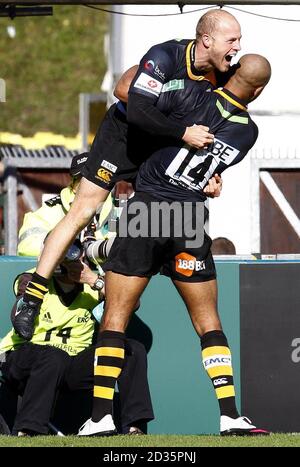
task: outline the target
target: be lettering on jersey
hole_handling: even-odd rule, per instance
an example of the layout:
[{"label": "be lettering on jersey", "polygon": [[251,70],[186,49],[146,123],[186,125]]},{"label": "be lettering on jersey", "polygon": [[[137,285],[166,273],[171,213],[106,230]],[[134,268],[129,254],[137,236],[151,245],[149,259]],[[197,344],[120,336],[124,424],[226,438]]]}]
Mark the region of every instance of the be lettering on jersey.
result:
[{"label": "be lettering on jersey", "polygon": [[221,162],[222,162],[227,165],[230,165],[238,155],[239,154],[239,150],[230,145],[229,144],[215,138],[214,141],[213,145],[209,152],[212,155],[218,158],[220,163]]},{"label": "be lettering on jersey", "polygon": [[145,73],[141,73],[134,85],[134,87],[142,90],[149,93],[153,94],[158,97],[161,91],[163,86],[161,82],[151,77]]}]

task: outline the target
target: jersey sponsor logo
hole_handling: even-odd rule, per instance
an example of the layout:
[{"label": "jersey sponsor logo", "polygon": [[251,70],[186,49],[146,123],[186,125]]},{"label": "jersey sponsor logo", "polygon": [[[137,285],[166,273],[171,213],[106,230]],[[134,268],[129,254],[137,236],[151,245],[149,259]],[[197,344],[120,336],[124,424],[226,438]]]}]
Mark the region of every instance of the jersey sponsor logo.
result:
[{"label": "jersey sponsor logo", "polygon": [[151,89],[155,89],[157,86],[157,81],[155,80],[150,80],[148,81],[148,85],[149,85]]},{"label": "jersey sponsor logo", "polygon": [[157,64],[154,69],[154,73],[161,79],[165,80],[166,78],[165,79],[165,74],[162,72],[158,66]]},{"label": "jersey sponsor logo", "polygon": [[162,83],[159,81],[155,79],[150,77],[145,73],[141,73],[134,85],[134,87],[142,90],[149,93],[153,94],[158,97],[161,91],[162,87]]},{"label": "jersey sponsor logo", "polygon": [[88,157],[86,156],[82,157],[81,159],[77,160],[77,166],[79,166],[81,164],[85,163],[87,161]]},{"label": "jersey sponsor logo", "polygon": [[154,72],[154,74],[158,76],[161,79],[165,80],[165,75],[160,69],[158,65],[155,65],[154,61],[152,60],[148,60],[144,65],[144,69],[148,70],[150,72]]},{"label": "jersey sponsor logo", "polygon": [[226,165],[230,165],[238,155],[239,154],[239,150],[229,144],[215,138],[212,146],[210,149],[209,153],[215,157],[218,158],[219,162],[223,162]]},{"label": "jersey sponsor logo", "polygon": [[53,323],[53,319],[52,321],[50,312],[46,312],[46,314],[45,312],[42,318],[42,322],[43,321],[50,323]]},{"label": "jersey sponsor logo", "polygon": [[70,355],[76,355],[78,354],[78,350],[74,347],[70,345],[65,344],[53,343],[48,344],[56,348],[60,349],[64,351]]},{"label": "jersey sponsor logo", "polygon": [[184,80],[182,79],[174,79],[164,84],[161,92],[167,92],[184,89]]},{"label": "jersey sponsor logo", "polygon": [[144,67],[145,69],[150,71],[154,69],[155,65],[155,64],[152,60],[148,60],[144,65]]},{"label": "jersey sponsor logo", "polygon": [[205,269],[205,261],[202,261],[198,260],[193,256],[187,253],[179,253],[175,258],[175,266],[176,272],[177,272],[187,277],[193,276],[192,275],[195,270],[197,272]]},{"label": "jersey sponsor logo", "polygon": [[171,184],[178,186],[180,184],[176,182],[178,181],[176,181],[171,178],[169,178],[168,182]]},{"label": "jersey sponsor logo", "polygon": [[227,355],[217,354],[219,355],[215,355],[212,357],[205,358],[203,361],[203,364],[205,368],[206,369],[218,366],[231,366],[231,356]]},{"label": "jersey sponsor logo", "polygon": [[84,314],[84,316],[78,317],[77,323],[78,322],[79,323],[86,323],[91,319],[91,315],[89,311],[86,311]]},{"label": "jersey sponsor logo", "polygon": [[213,382],[214,386],[224,385],[228,384],[228,380],[225,378],[217,378],[219,379],[215,379]]},{"label": "jersey sponsor logo", "polygon": [[111,180],[112,174],[109,170],[102,168],[100,168],[97,172],[97,178],[98,178],[104,182],[108,184]]},{"label": "jersey sponsor logo", "polygon": [[118,167],[115,165],[105,160],[102,160],[101,165],[103,167],[109,170],[114,173],[116,172]]}]

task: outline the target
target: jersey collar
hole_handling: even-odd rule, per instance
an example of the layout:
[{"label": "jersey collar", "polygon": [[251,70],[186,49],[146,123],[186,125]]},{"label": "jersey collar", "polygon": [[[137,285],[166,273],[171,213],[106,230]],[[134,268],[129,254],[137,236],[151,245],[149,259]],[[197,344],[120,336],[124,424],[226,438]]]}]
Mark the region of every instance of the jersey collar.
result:
[{"label": "jersey collar", "polygon": [[200,81],[204,79],[205,79],[205,75],[197,74],[197,71],[194,66],[195,56],[195,41],[193,40],[187,45],[186,52],[186,61],[187,71],[188,77],[192,80],[196,80]]},{"label": "jersey collar", "polygon": [[240,109],[245,111],[248,112],[248,111],[247,107],[243,101],[233,94],[228,90],[223,88],[220,88],[213,91],[223,97],[232,104]]}]

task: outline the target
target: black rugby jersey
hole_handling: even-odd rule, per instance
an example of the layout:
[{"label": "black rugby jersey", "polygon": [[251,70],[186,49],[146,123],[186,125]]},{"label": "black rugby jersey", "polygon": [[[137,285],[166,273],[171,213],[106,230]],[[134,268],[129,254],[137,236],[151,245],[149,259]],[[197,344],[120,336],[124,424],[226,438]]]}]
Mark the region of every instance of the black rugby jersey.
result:
[{"label": "black rugby jersey", "polygon": [[214,72],[204,75],[203,71],[197,71],[194,65],[195,48],[196,44],[194,40],[171,40],[152,47],[141,60],[137,73],[132,82],[129,90],[128,101],[128,121],[139,128],[151,134],[172,137],[182,139],[186,129],[182,122],[171,122],[155,105],[165,83],[173,79],[178,79],[187,78],[197,81],[207,79],[211,79],[215,84],[215,76]]},{"label": "black rugby jersey", "polygon": [[[187,78],[198,81],[204,79],[204,74],[196,69],[193,64],[194,58],[195,40],[171,40],[152,46],[144,56],[141,61],[136,75],[131,84],[129,93],[134,94],[140,94],[146,96],[155,102],[158,98],[164,84],[173,79],[180,79]],[[211,79],[215,85],[214,72],[206,76]]]},{"label": "black rugby jersey", "polygon": [[[214,134],[214,142],[206,149],[196,149],[170,138],[161,138],[157,140],[156,146],[151,149],[151,156],[144,162],[139,171],[136,183],[136,190],[153,194],[157,199],[166,200],[201,201],[206,199],[203,189],[211,177],[216,173],[220,174],[229,167],[241,161],[254,144],[258,135],[258,128],[249,116],[246,105],[226,89],[214,89],[207,81],[195,82],[188,80],[176,80],[172,83],[168,83],[164,88],[157,104],[158,108],[175,121],[181,120],[187,127],[197,123],[208,126],[210,132]],[[149,146],[148,142],[144,141],[145,148]]]}]

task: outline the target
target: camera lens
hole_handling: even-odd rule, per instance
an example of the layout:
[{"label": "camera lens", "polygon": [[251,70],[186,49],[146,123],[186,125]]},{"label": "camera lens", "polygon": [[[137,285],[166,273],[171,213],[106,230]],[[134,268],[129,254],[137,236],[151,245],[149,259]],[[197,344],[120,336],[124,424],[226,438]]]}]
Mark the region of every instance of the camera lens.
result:
[{"label": "camera lens", "polygon": [[74,244],[68,249],[68,250],[65,257],[65,260],[71,261],[75,261],[79,259],[81,257],[82,251],[82,250],[78,245]]}]

